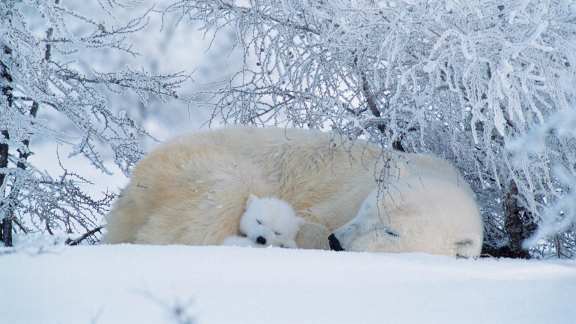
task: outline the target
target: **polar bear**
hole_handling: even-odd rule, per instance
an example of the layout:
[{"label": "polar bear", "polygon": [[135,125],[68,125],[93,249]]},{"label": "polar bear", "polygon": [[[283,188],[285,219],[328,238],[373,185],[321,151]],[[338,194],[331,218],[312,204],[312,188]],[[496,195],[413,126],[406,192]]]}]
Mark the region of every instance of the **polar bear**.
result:
[{"label": "polar bear", "polygon": [[365,251],[412,252],[424,251],[436,254],[447,254],[465,257],[478,256],[481,249],[483,228],[480,215],[474,199],[474,194],[461,176],[448,162],[426,155],[409,155],[412,161],[411,172],[405,176],[396,178],[390,176],[387,182],[380,187],[374,189],[363,202],[356,216],[343,226],[335,230],[329,237],[330,247],[335,250]]},{"label": "polar bear", "polygon": [[297,216],[291,205],[284,201],[274,197],[258,197],[254,195],[250,195],[247,203],[246,210],[241,217],[239,231],[241,236],[236,235],[226,238],[222,244],[229,245],[257,247],[273,246],[285,248],[297,248],[296,239],[300,226],[305,221]]},{"label": "polar bear", "polygon": [[[332,242],[340,241],[340,247],[366,251],[415,251],[457,256],[463,243],[467,246],[467,256],[479,255],[482,242],[482,223],[473,194],[456,170],[448,162],[426,155],[384,151],[365,141],[350,141],[334,134],[311,130],[295,129],[238,127],[202,132],[179,138],[163,145],[152,152],[135,167],[129,184],[115,204],[108,218],[107,232],[103,242],[113,243],[128,242],[155,244],[219,245],[228,237],[236,234],[249,195],[273,196],[288,202],[304,221],[295,241],[300,248],[328,248],[328,237],[333,231]],[[346,227],[356,228],[365,222],[369,228],[356,232]],[[397,241],[391,242],[388,233],[398,233]],[[382,227],[374,226],[373,221],[382,217]],[[378,199],[378,188],[383,188],[383,199]],[[363,212],[375,208],[380,212],[374,213]],[[403,202],[391,204],[391,200]]]}]

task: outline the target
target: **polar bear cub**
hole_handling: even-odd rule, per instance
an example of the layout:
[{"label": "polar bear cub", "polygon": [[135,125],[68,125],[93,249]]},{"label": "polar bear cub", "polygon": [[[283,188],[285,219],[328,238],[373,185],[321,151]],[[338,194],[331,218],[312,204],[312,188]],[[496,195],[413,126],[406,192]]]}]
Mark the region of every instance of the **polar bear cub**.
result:
[{"label": "polar bear cub", "polygon": [[261,247],[268,246],[274,246],[288,248],[297,248],[296,237],[300,228],[304,221],[296,213],[290,204],[282,200],[272,197],[258,197],[254,195],[250,195],[246,206],[246,210],[240,220],[239,232],[242,236],[231,236],[225,239],[223,244],[227,245]]}]

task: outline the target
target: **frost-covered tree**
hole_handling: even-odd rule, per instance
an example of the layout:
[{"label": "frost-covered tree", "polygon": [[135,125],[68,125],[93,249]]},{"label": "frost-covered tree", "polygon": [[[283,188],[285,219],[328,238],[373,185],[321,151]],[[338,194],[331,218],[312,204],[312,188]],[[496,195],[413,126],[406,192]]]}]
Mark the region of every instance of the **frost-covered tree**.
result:
[{"label": "frost-covered tree", "polygon": [[549,159],[552,170],[552,174],[558,195],[557,199],[553,200],[544,208],[542,220],[534,236],[526,242],[526,246],[533,246],[543,239],[551,238],[554,246],[556,255],[560,257],[567,256],[575,257],[576,249],[576,176],[576,120],[576,105],[572,108],[559,111],[553,114],[542,124],[532,129],[525,135],[510,144],[510,151],[519,156],[517,160]]},{"label": "frost-covered tree", "polygon": [[[126,34],[126,41],[131,43],[138,52],[137,56],[119,55],[118,51],[110,51],[103,55],[87,54],[90,58],[90,69],[112,71],[129,66],[133,68],[142,68],[152,73],[159,74],[182,70],[193,72],[193,82],[187,82],[179,88],[179,100],[171,100],[168,105],[162,100],[152,99],[144,104],[136,94],[123,92],[108,97],[113,106],[122,107],[136,124],[145,128],[155,139],[149,138],[145,141],[145,149],[161,140],[190,129],[200,127],[209,117],[209,111],[197,109],[188,105],[188,98],[193,96],[196,100],[203,99],[197,95],[199,89],[210,89],[214,83],[224,79],[241,64],[239,52],[230,49],[234,36],[230,29],[224,30],[214,39],[205,34],[194,24],[178,24],[179,17],[159,14],[168,5],[169,1],[139,0],[125,6],[112,6],[109,14],[101,10],[97,0],[81,1],[66,0],[66,5],[82,14],[89,14],[99,21],[103,20],[112,23],[128,20],[132,17],[152,10],[146,17],[146,26],[134,33]],[[68,26],[71,31],[80,30],[86,26],[76,21],[69,21]]]},{"label": "frost-covered tree", "polygon": [[[99,148],[105,146],[112,152],[114,161],[125,174],[143,155],[138,143],[144,132],[125,115],[111,107],[108,98],[111,93],[131,92],[137,94],[144,103],[150,97],[165,98],[176,97],[176,89],[187,77],[181,74],[155,75],[140,70],[100,71],[90,68],[90,62],[86,55],[110,55],[111,51],[132,55],[137,54],[127,41],[127,36],[142,29],[148,23],[146,15],[121,23],[110,25],[69,9],[63,0],[38,1],[34,0],[2,0],[0,5],[0,219],[2,226],[0,237],[6,245],[11,245],[13,231],[27,232],[40,229],[51,233],[57,229],[73,232],[92,232],[109,206],[112,196],[108,194],[101,199],[94,199],[80,189],[79,184],[87,180],[72,171],[65,170],[61,177],[55,178],[43,171],[42,166],[32,165],[28,159],[33,153],[30,146],[34,139],[48,138],[73,147],[73,155],[82,155],[101,171],[108,173]],[[62,132],[53,121],[61,118],[74,127],[72,131]],[[120,1],[97,1],[105,12]],[[71,33],[69,23],[83,27]]]},{"label": "frost-covered tree", "polygon": [[[234,25],[238,36],[236,44],[244,50],[245,62],[243,69],[227,84],[215,92],[214,116],[226,121],[247,124],[276,124],[315,128],[329,128],[351,138],[367,138],[382,145],[384,149],[394,148],[411,152],[432,152],[455,162],[472,184],[480,201],[486,225],[487,246],[494,248],[504,244],[516,255],[521,255],[523,240],[534,233],[534,223],[545,224],[530,246],[533,254],[576,256],[574,229],[569,229],[575,218],[573,204],[561,204],[567,192],[574,192],[574,182],[565,178],[566,174],[574,175],[576,164],[574,132],[553,132],[556,123],[566,123],[557,113],[564,112],[573,117],[576,105],[576,3],[568,0],[489,0],[469,1],[447,0],[430,1],[420,0],[387,1],[365,0],[178,0],[167,11],[203,24],[208,32]],[[523,152],[509,148],[536,127],[546,128],[538,139],[545,142],[545,149]],[[564,173],[551,172],[559,164]],[[529,139],[523,146],[536,145]]]}]

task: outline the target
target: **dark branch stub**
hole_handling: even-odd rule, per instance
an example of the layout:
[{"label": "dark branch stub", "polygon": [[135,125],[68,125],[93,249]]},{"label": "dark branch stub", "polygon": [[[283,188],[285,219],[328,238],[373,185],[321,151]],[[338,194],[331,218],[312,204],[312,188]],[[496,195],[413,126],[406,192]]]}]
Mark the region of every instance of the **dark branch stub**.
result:
[{"label": "dark branch stub", "polygon": [[81,236],[75,239],[72,239],[68,238],[65,242],[66,245],[74,246],[79,244],[83,241],[90,236],[94,235],[96,232],[100,232],[104,227],[105,226],[99,226],[85,233]]},{"label": "dark branch stub", "polygon": [[505,197],[504,205],[505,217],[505,229],[509,237],[509,245],[512,251],[519,257],[529,258],[530,254],[523,247],[523,242],[535,232],[537,226],[531,213],[526,208],[522,206],[519,200],[519,193],[517,185],[514,181],[510,181],[509,189]]}]

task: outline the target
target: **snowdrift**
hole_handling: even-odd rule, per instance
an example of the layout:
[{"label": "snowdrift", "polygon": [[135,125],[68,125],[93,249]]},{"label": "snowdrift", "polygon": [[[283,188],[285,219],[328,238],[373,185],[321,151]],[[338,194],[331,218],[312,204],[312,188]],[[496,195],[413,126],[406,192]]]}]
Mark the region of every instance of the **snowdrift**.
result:
[{"label": "snowdrift", "polygon": [[575,323],[576,261],[468,260],[419,254],[376,254],[266,248],[114,245],[110,246],[60,247],[39,253],[22,251],[0,256],[0,322],[13,324],[24,323],[187,323],[210,324],[241,323],[331,323],[429,323]]}]

